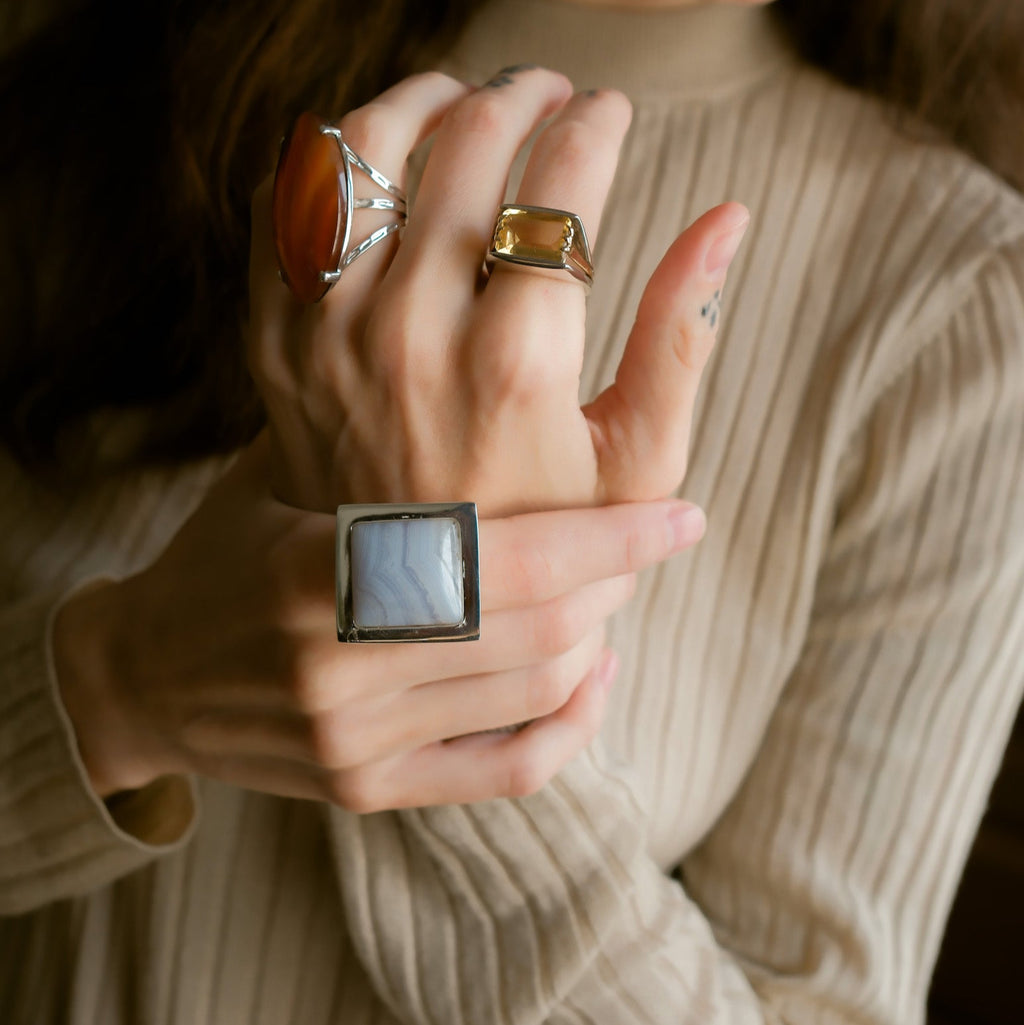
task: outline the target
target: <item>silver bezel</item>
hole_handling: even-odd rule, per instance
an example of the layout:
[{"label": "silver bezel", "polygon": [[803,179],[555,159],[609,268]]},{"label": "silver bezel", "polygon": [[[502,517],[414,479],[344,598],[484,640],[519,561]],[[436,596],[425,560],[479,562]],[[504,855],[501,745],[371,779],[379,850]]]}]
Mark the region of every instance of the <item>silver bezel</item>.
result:
[{"label": "silver bezel", "polygon": [[[344,504],[337,508],[336,539],[336,590],[337,634],[339,642],[407,642],[476,640],[480,635],[480,603],[478,517],[475,503],[427,503],[397,504]],[[353,526],[359,522],[444,518],[456,520],[460,530],[463,579],[464,617],[461,623],[452,625],[405,627],[361,627],[354,623],[351,572],[351,543]]]}]

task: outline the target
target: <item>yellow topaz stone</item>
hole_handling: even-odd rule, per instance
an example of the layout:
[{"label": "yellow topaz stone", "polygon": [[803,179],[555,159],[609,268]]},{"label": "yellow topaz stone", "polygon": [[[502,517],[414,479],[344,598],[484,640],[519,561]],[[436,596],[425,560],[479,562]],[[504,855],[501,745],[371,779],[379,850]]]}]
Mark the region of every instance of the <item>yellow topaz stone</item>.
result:
[{"label": "yellow topaz stone", "polygon": [[538,266],[563,267],[565,259],[572,246],[575,234],[573,219],[558,211],[543,211],[536,208],[521,209],[507,207],[496,224],[493,242],[493,252],[497,256]]}]

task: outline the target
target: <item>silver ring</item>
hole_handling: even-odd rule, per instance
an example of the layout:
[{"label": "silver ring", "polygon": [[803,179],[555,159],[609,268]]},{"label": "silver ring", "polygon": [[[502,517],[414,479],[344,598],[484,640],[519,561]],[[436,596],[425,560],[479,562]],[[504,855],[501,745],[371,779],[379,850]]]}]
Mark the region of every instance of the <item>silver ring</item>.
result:
[{"label": "silver ring", "polygon": [[336,599],[338,640],[344,642],[404,642],[474,640],[480,636],[480,604],[478,518],[475,503],[390,504],[344,505],[337,508],[336,547]]},{"label": "silver ring", "polygon": [[[273,204],[274,243],[281,277],[300,301],[315,302],[322,298],[354,260],[405,226],[407,219],[407,196],[397,185],[348,146],[339,129],[308,112],[299,116],[282,145],[274,181]],[[399,220],[379,228],[361,241],[352,245],[352,211],[360,209],[396,212]],[[388,195],[384,197],[355,197],[353,169],[360,171]]]},{"label": "silver ring", "polygon": [[581,218],[569,211],[543,207],[506,204],[499,209],[487,258],[488,265],[498,261],[545,271],[567,271],[589,291],[593,282],[594,271],[589,243]]}]

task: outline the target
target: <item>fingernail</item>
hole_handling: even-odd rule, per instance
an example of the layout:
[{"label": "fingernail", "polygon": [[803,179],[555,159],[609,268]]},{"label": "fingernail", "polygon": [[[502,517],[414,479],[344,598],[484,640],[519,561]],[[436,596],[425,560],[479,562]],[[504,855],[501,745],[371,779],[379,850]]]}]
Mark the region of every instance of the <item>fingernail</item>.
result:
[{"label": "fingernail", "polygon": [[668,515],[673,534],[673,552],[678,552],[690,547],[701,539],[704,535],[707,523],[705,514],[701,508],[695,505],[687,503],[680,503],[672,508]]},{"label": "fingernail", "polygon": [[705,253],[704,260],[704,269],[707,277],[714,278],[721,277],[728,268],[735,256],[750,222],[749,214],[744,209],[741,214],[737,212],[737,219],[712,240]]}]

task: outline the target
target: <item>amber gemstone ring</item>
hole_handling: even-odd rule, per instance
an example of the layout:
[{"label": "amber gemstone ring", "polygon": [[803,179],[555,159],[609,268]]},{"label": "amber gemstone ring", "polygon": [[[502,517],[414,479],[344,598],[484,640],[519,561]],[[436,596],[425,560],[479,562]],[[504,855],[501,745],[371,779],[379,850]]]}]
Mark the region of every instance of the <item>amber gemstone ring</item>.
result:
[{"label": "amber gemstone ring", "polygon": [[[407,197],[397,185],[353,151],[344,140],[339,129],[311,113],[301,114],[283,141],[274,180],[272,212],[274,241],[281,278],[301,302],[310,303],[320,300],[355,259],[403,227],[407,219]],[[392,211],[399,215],[398,220],[380,227],[356,244],[351,244],[353,211],[358,209]],[[373,198],[355,198],[353,186],[354,169],[365,175],[387,195]]]},{"label": "amber gemstone ring", "polygon": [[516,205],[503,205],[499,210],[490,247],[487,256],[488,264],[497,261],[544,270],[567,271],[589,291],[593,281],[593,264],[588,240],[580,217],[572,212],[545,207]]}]

